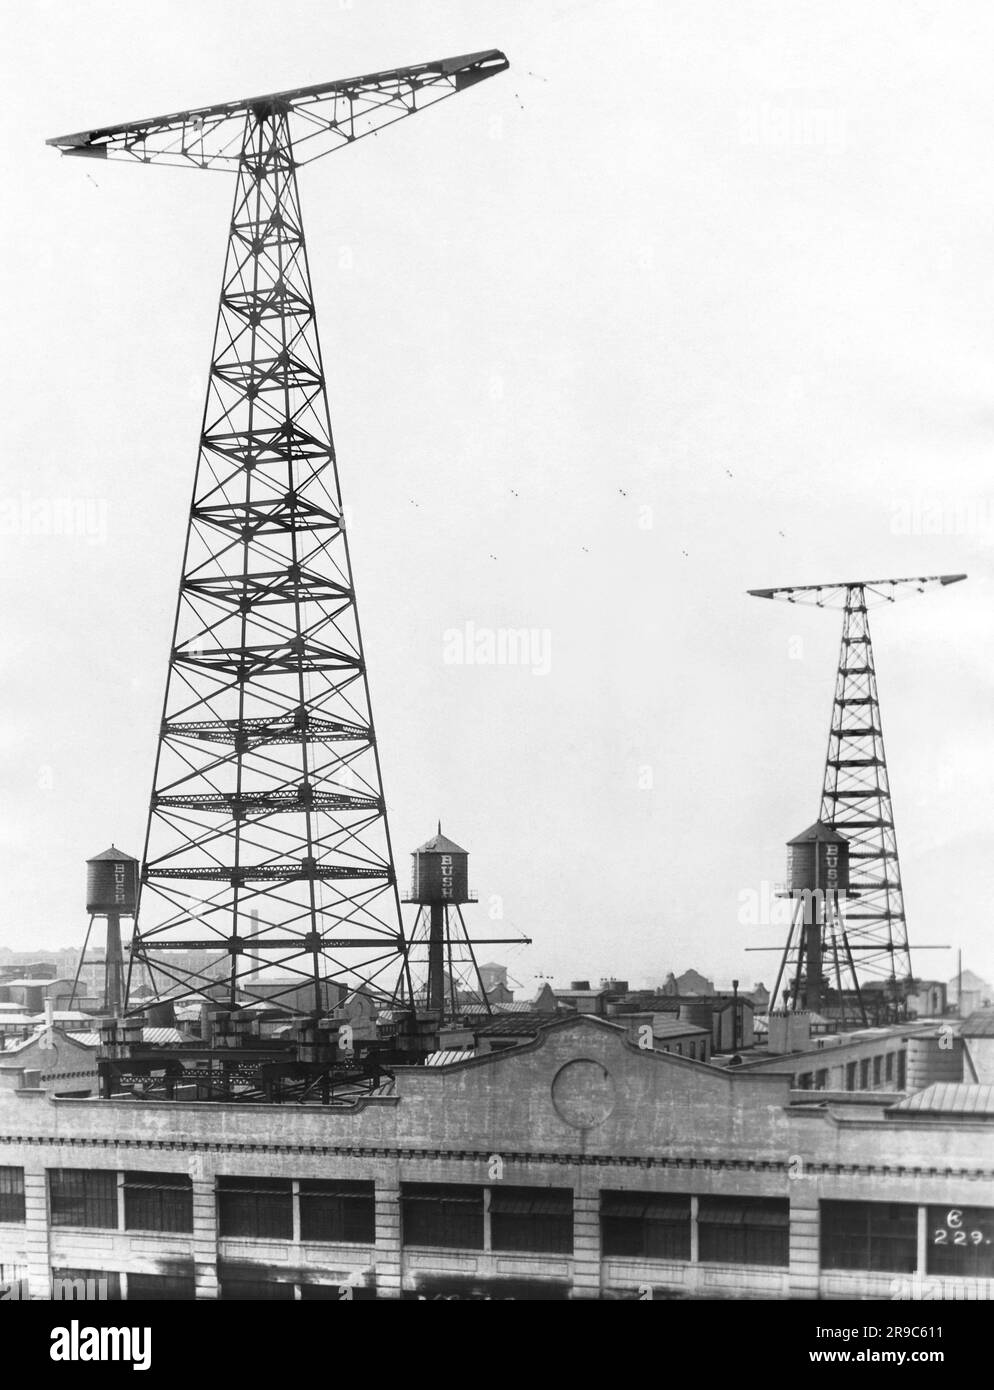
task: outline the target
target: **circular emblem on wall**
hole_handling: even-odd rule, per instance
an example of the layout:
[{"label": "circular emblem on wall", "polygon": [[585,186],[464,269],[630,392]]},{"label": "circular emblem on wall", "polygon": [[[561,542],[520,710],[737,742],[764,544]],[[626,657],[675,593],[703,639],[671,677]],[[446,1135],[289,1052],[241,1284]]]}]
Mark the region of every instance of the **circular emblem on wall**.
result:
[{"label": "circular emblem on wall", "polygon": [[552,1082],[552,1099],[555,1110],[563,1121],[576,1128],[592,1128],[604,1122],[612,1113],[615,1102],[615,1085],[612,1076],[601,1063],[590,1059],[578,1059],[569,1062],[560,1069]]}]

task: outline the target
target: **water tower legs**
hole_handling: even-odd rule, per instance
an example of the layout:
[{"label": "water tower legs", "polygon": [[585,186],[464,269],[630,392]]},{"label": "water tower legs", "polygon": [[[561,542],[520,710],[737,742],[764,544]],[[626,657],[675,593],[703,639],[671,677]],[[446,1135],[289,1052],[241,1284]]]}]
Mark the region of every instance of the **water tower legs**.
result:
[{"label": "water tower legs", "polygon": [[444,952],[446,940],[445,921],[446,907],[440,903],[431,903],[429,910],[430,914],[428,960],[427,1008],[430,1013],[436,1011],[441,1015],[445,1008],[444,989],[445,985],[444,964]]},{"label": "water tower legs", "polygon": [[804,902],[805,924],[804,928],[806,968],[804,983],[804,1007],[813,1012],[820,1012],[823,1006],[822,989],[822,926],[821,893],[816,890]]},{"label": "water tower legs", "polygon": [[120,913],[110,912],[106,916],[107,925],[104,980],[104,1008],[108,1016],[116,1018],[122,1016],[124,995],[124,973],[120,926]]}]

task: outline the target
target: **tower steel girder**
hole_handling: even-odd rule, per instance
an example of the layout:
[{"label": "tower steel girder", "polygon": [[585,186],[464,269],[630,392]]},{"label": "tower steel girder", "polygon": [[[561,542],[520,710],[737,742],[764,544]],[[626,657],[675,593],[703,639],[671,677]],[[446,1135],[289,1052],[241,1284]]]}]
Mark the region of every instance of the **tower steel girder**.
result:
[{"label": "tower steel girder", "polygon": [[[296,169],[508,68],[504,54],[489,51],[51,139],[64,154],[236,171],[236,185],[151,796],[128,984],[149,977],[158,999],[200,998],[232,1005],[272,999],[274,986],[289,996],[306,983],[315,1016],[334,1006],[335,987],[395,1000],[413,997],[319,343]],[[148,999],[129,997],[128,1008],[141,1009]]]},{"label": "tower steel girder", "polygon": [[47,141],[67,155],[226,171],[241,168],[243,124],[246,115],[283,114],[290,126],[298,167],[343,148],[509,68],[508,60],[498,49],[485,51],[229,102],[215,104],[56,137]]},{"label": "tower steel girder", "polygon": [[839,659],[819,818],[848,838],[851,867],[850,886],[857,899],[844,912],[850,948],[860,951],[859,965],[866,975],[901,981],[911,978],[912,966],[869,622],[864,585],[847,585]]},{"label": "tower steel girder", "polygon": [[277,971],[313,983],[315,1012],[324,1009],[327,981],[392,994],[403,980],[406,955],[300,210],[294,154],[286,115],[276,110],[245,113],[242,147],[182,576],[144,858],[142,897],[133,954],[150,967],[160,996],[204,992],[203,964],[192,980],[177,965],[177,950],[203,950],[212,939],[222,954],[206,972],[214,987],[222,976],[230,1005],[269,995],[252,989]]}]

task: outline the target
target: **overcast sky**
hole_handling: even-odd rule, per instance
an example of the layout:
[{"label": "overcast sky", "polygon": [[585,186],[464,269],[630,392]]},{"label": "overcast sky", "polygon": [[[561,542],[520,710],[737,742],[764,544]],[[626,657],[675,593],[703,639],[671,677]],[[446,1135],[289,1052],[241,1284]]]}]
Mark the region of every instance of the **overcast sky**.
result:
[{"label": "overcast sky", "polygon": [[[747,587],[966,570],[969,582],[871,615],[911,940],[962,947],[966,966],[994,976],[992,788],[994,327],[993,9],[981,4],[488,0],[167,0],[151,7],[95,0],[2,5],[4,139],[2,588],[2,944],[22,948],[82,943],[85,858],[112,842],[140,854],[233,185],[230,175],[63,160],[43,141],[68,131],[497,46],[509,55],[511,72],[304,171],[301,191],[393,839],[403,859],[441,823],[466,848],[481,903],[466,914],[481,935],[495,935],[491,912],[534,945],[497,954],[527,991],[543,976],[659,980],[692,965],[719,979],[773,980],[776,956],[744,954],[781,934],[741,922],[743,896],[784,875],[784,842],[817,816],[840,626],[838,614],[757,602]],[[459,664],[459,643],[515,628],[535,635],[519,664]],[[916,972],[949,978],[956,950],[913,956]]]}]

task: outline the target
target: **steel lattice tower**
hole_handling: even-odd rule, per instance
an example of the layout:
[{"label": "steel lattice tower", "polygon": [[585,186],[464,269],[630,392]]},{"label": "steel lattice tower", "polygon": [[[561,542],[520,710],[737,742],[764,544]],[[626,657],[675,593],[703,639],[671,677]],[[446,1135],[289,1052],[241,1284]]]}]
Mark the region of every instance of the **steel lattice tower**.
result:
[{"label": "steel lattice tower", "polygon": [[[911,956],[868,613],[869,608],[965,579],[965,574],[918,578],[850,581],[843,583],[748,591],[754,596],[843,609],[842,635],[818,820],[840,832],[849,841],[850,885],[857,899],[845,908],[843,941],[848,952],[854,952],[859,973],[866,977],[891,981],[896,1002],[898,985],[912,978]],[[835,940],[825,943],[826,954],[838,950]]]},{"label": "steel lattice tower", "polygon": [[221,981],[227,1003],[273,997],[275,971],[289,993],[307,982],[315,1016],[335,1007],[339,988],[364,990],[385,999],[413,997],[310,279],[297,182],[297,168],[507,68],[503,54],[491,51],[50,140],[67,154],[236,170],[236,186],[150,806],[131,962],[147,966],[158,998],[216,997]]}]

